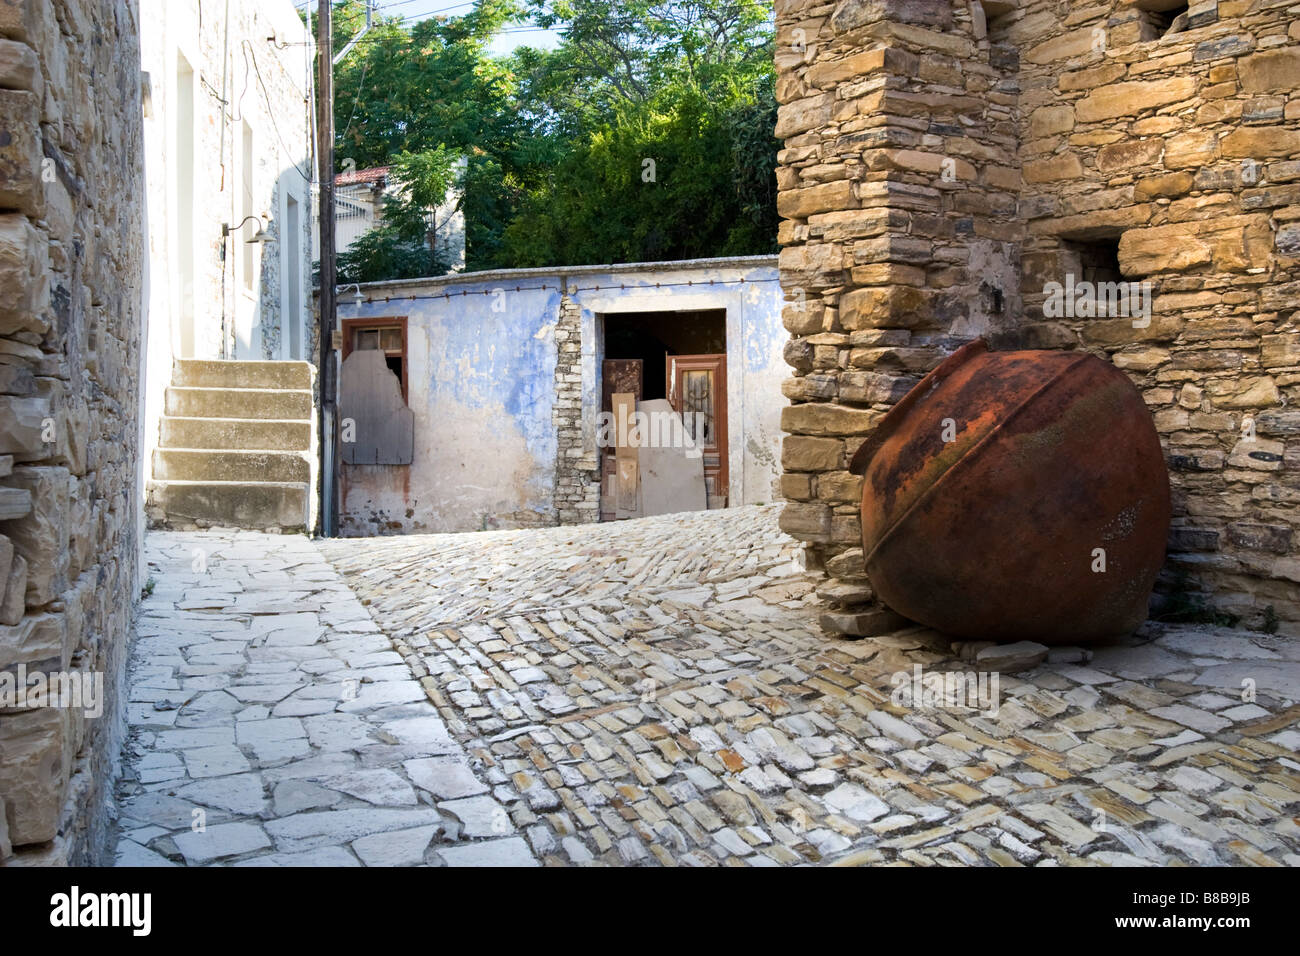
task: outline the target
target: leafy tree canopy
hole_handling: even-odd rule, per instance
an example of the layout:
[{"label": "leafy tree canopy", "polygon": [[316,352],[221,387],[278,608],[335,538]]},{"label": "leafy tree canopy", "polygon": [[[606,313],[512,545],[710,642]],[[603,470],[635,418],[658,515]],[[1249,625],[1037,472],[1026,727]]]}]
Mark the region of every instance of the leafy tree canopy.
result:
[{"label": "leafy tree canopy", "polygon": [[[467,159],[461,179],[469,269],[655,259],[774,252],[776,231],[772,13],[761,0],[479,0],[467,15],[405,23],[400,16],[377,15],[373,29],[336,68],[336,154],[360,167],[407,163],[409,183],[426,183],[433,192],[409,191],[407,203],[431,199],[445,179],[413,169],[423,155],[432,166],[459,155]],[[410,222],[367,237],[352,263],[368,262],[367,274],[419,267]],[[499,31],[526,20],[559,32],[562,42],[553,50],[520,48],[507,57],[491,57],[486,46]],[[364,3],[348,0],[334,5],[335,46],[339,50],[364,23]],[[420,218],[412,204],[393,213]]]}]

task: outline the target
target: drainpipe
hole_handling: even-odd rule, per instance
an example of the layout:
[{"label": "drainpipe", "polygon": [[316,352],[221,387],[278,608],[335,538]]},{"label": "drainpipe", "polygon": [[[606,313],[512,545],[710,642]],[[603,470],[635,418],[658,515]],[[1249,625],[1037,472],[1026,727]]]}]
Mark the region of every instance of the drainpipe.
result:
[{"label": "drainpipe", "polygon": [[339,481],[337,450],[337,379],[334,358],[334,336],[337,326],[337,306],[335,233],[333,67],[348,54],[372,27],[374,0],[366,1],[366,24],[337,55],[332,56],[332,8],[330,0],[318,0],[317,48],[318,52],[318,86],[317,119],[319,185],[320,245],[319,305],[320,309],[320,386],[321,398],[319,416],[321,493],[320,510],[321,537],[337,537],[337,506]]}]

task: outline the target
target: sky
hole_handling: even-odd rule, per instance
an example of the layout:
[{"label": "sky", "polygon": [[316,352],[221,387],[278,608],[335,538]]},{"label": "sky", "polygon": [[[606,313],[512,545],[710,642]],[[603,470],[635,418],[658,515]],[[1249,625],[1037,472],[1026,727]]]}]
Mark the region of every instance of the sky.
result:
[{"label": "sky", "polygon": [[[462,15],[470,10],[473,5],[472,0],[461,2],[454,0],[377,0],[376,10],[387,16],[401,15],[408,20],[420,20],[437,13],[452,16]],[[526,25],[515,25],[496,37],[489,47],[490,52],[495,55],[508,54],[518,46],[525,45],[549,50],[559,44],[559,35],[554,31]],[[315,0],[294,0],[296,7],[315,6]]]}]

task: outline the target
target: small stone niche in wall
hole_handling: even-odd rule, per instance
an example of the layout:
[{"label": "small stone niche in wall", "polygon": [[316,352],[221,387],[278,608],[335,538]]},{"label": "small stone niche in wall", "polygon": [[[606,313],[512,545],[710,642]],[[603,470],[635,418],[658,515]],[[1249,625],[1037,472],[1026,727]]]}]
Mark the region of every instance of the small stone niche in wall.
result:
[{"label": "small stone niche in wall", "polygon": [[[1137,5],[1140,17],[1140,40],[1144,42],[1154,41],[1166,36],[1177,35],[1187,30],[1191,24],[1191,14],[1189,10],[1189,3],[1184,0],[1143,0]],[[1206,6],[1202,3],[1197,6]]]}]

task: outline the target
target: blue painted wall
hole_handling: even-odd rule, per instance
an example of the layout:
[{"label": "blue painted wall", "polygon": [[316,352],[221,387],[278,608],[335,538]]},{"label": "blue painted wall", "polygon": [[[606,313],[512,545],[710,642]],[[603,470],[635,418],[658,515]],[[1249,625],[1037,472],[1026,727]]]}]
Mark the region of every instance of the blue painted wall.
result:
[{"label": "blue painted wall", "polygon": [[779,476],[780,410],[786,403],[779,387],[788,372],[781,355],[786,337],[780,318],[782,299],[775,265],[702,260],[654,267],[557,272],[522,270],[430,280],[367,284],[361,294],[373,300],[358,305],[349,289],[340,296],[339,317],[407,317],[409,400],[416,421],[412,466],[345,466],[342,529],[345,534],[460,531],[553,524],[557,441],[554,417],[557,350],[554,335],[564,282],[581,310],[584,451],[594,453],[603,351],[601,316],[621,311],[726,309],[729,441],[732,504],[773,501]]},{"label": "blue painted wall", "polygon": [[[392,531],[458,531],[552,523],[556,441],[552,416],[556,352],[552,326],[561,300],[557,281],[464,283],[436,290],[410,290],[412,297],[392,295],[389,300],[351,306],[345,293],[340,304],[340,318],[407,316],[409,403],[415,414],[414,456],[412,466],[360,466],[344,470],[344,529],[352,534]],[[448,298],[428,298],[429,291],[455,293]]]}]

